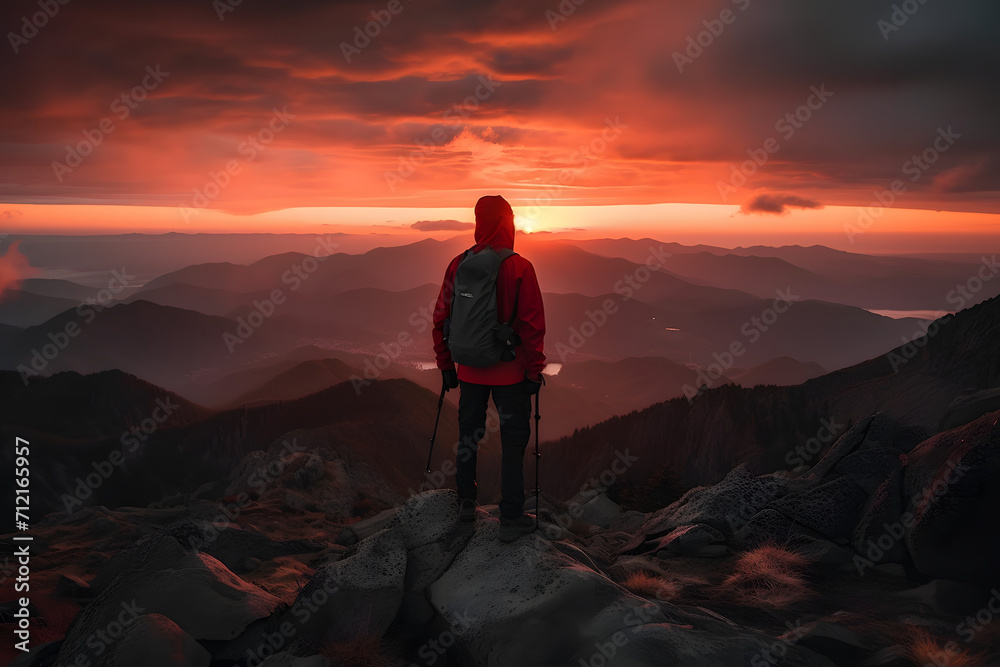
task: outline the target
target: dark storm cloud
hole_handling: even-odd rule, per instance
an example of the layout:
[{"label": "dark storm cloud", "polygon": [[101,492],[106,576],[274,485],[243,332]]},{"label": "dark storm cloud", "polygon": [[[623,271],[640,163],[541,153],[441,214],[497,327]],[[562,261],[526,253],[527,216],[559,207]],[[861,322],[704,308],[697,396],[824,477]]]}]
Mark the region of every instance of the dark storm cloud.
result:
[{"label": "dark storm cloud", "polygon": [[740,213],[749,214],[753,213],[782,215],[788,212],[788,208],[813,209],[820,209],[824,206],[816,201],[798,196],[782,194],[777,195],[761,194],[741,206]]},{"label": "dark storm cloud", "polygon": [[[781,145],[747,187],[796,190],[811,198],[822,188],[825,203],[857,189],[861,202],[900,173],[903,163],[932,143],[939,127],[952,125],[963,137],[911,189],[944,199],[970,191],[983,201],[997,192],[1000,94],[994,79],[1000,68],[1000,4],[983,0],[925,3],[896,30],[885,32],[878,21],[891,18],[894,2],[713,1],[586,3],[553,30],[544,13],[559,3],[402,0],[402,10],[365,42],[356,37],[388,3],[307,0],[273,3],[245,0],[220,16],[210,0],[133,2],[79,0],[67,4],[15,53],[8,43],[0,65],[0,194],[81,198],[86,192],[157,196],[191,190],[277,108],[287,108],[297,119],[257,164],[306,167],[324,198],[332,195],[326,183],[343,183],[344,193],[356,198],[361,188],[347,174],[380,184],[384,175],[443,126],[412,185],[446,172],[448,188],[477,187],[466,167],[457,175],[444,148],[465,130],[482,137],[488,129],[504,150],[494,152],[505,173],[546,181],[600,131],[606,118],[621,115],[629,129],[600,155],[607,187],[642,185],[650,198],[717,202],[715,179],[773,136]],[[114,100],[141,81],[145,67],[160,64],[171,77],[125,119],[70,184],[58,185],[49,164],[107,115]],[[825,85],[835,95],[790,137],[781,136],[774,124],[806,103],[811,87]],[[727,8],[736,16],[679,73],[675,58]],[[38,11],[37,0],[15,0],[0,7],[0,32],[20,31],[22,17]],[[484,78],[500,82],[483,100],[475,98]],[[314,191],[298,189],[305,204]],[[345,58],[345,44],[360,51]]]}]

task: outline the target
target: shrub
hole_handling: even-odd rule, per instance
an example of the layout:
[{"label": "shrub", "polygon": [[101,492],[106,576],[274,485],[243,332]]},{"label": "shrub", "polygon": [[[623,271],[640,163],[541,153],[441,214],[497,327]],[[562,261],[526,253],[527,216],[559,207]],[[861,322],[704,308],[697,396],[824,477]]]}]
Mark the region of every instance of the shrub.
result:
[{"label": "shrub", "polygon": [[638,596],[660,600],[673,600],[680,594],[680,587],[676,582],[666,580],[654,574],[641,570],[629,574],[623,582],[622,586]]},{"label": "shrub", "polygon": [[[909,628],[903,640],[909,659],[918,665],[939,665],[943,667],[973,667],[983,664],[978,656],[966,649],[955,648],[951,651],[944,648],[950,642],[937,639],[930,631],[923,628]],[[950,644],[957,645],[952,640]]]},{"label": "shrub", "polygon": [[745,552],[739,556],[734,572],[725,580],[723,587],[729,591],[738,603],[750,606],[773,609],[783,609],[807,599],[813,592],[805,577],[805,571],[811,561],[802,554],[774,544],[766,544]]}]

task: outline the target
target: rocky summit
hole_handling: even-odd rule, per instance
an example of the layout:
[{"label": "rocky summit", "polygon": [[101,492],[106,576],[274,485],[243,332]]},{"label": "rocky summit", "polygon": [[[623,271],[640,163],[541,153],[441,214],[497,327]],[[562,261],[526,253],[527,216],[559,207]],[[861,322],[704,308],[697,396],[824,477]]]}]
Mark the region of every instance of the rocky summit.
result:
[{"label": "rocky summit", "polygon": [[[849,428],[813,465],[756,476],[741,464],[717,484],[690,490],[671,505],[649,513],[623,510],[602,493],[583,492],[566,503],[543,494],[527,503],[537,507],[538,529],[508,545],[498,541],[498,507],[481,506],[473,523],[459,523],[457,495],[448,489],[422,492],[359,521],[347,519],[360,485],[379,486],[368,469],[354,473],[343,460],[321,447],[308,453],[275,447],[254,455],[214,487],[233,493],[246,485],[247,470],[264,459],[282,473],[257,500],[235,513],[220,500],[180,498],[174,506],[82,510],[66,516],[54,515],[38,531],[37,539],[66,551],[36,576],[58,602],[38,614],[48,620],[52,639],[12,662],[17,667],[61,665],[252,666],[396,665],[569,666],[638,665],[996,665],[1000,638],[1000,537],[990,527],[1000,508],[1000,412],[995,412],[918,442],[912,431],[882,414],[871,415]],[[83,609],[61,629],[58,618],[77,605]],[[54,566],[76,554],[74,568]]]}]

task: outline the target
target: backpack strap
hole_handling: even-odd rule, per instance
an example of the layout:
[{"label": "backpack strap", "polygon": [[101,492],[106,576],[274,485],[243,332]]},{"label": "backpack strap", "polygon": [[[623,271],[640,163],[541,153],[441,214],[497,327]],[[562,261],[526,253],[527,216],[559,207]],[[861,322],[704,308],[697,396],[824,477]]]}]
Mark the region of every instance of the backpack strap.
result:
[{"label": "backpack strap", "polygon": [[[491,246],[487,245],[495,253],[500,257],[501,264],[510,257],[519,254],[508,248],[504,248],[496,249]],[[508,322],[508,326],[512,325],[517,313],[519,295],[521,278],[517,279],[514,307],[510,321]],[[453,310],[457,291],[455,287],[453,277],[451,305]],[[459,263],[469,256],[478,244],[471,247],[464,252]]]},{"label": "backpack strap", "polygon": [[[520,288],[521,282],[521,278],[518,278],[516,282],[514,306],[511,317],[507,324],[508,326],[512,326],[517,314]],[[495,249],[494,250],[500,258],[501,264],[509,258],[517,254],[516,252],[509,248],[500,248],[499,250]]]},{"label": "backpack strap", "polygon": [[512,326],[516,317],[518,308],[519,295],[522,279],[519,277],[516,282],[515,292],[515,296],[514,305],[511,317],[507,325],[512,327]]}]

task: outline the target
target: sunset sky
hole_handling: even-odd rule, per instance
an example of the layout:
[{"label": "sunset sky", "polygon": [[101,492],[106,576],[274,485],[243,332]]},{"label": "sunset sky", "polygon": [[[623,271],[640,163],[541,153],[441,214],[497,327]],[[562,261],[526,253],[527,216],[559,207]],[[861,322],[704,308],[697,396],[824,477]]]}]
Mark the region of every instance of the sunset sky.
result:
[{"label": "sunset sky", "polygon": [[[437,0],[346,2],[234,0],[132,3],[76,0],[45,17],[37,1],[13,0],[0,13],[6,40],[0,83],[0,223],[5,231],[311,231],[320,225],[408,227],[416,221],[471,220],[471,206],[482,193],[504,193],[516,208],[521,226],[538,231],[580,230],[605,235],[656,235],[669,240],[744,243],[814,242],[888,250],[900,233],[898,249],[979,249],[1000,231],[999,5],[989,1],[865,3],[738,0],[718,2],[444,2]],[[847,230],[880,195],[873,223],[852,238]]]}]

